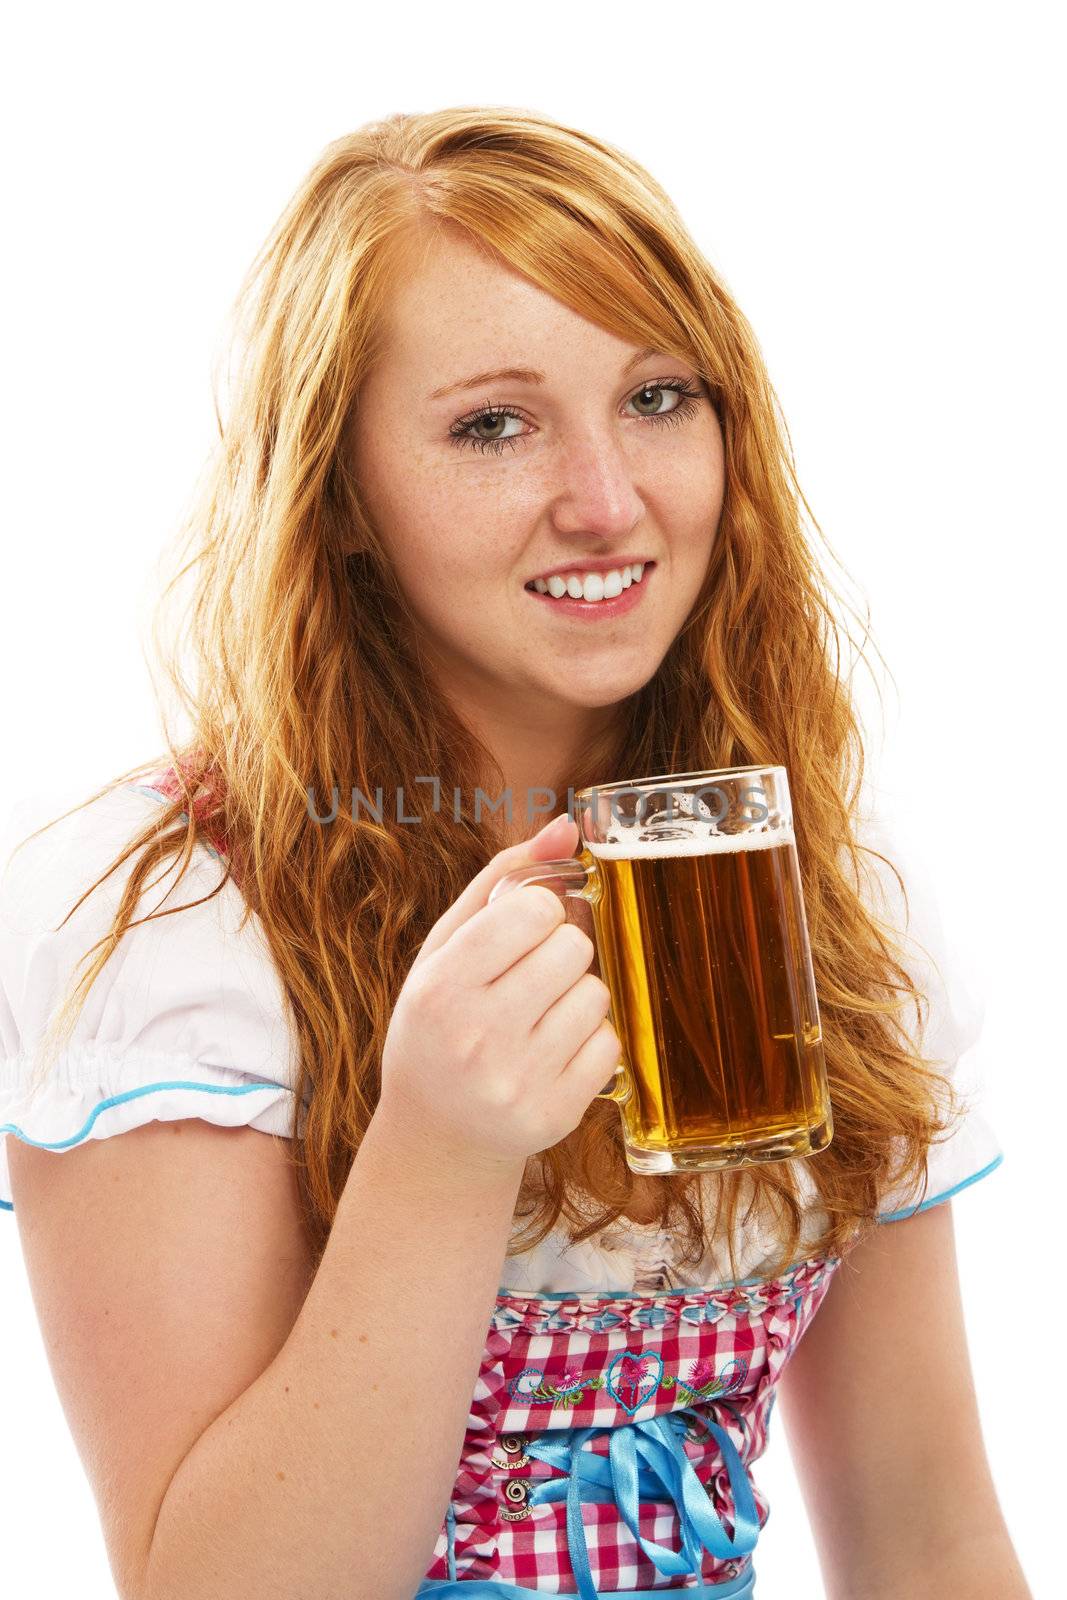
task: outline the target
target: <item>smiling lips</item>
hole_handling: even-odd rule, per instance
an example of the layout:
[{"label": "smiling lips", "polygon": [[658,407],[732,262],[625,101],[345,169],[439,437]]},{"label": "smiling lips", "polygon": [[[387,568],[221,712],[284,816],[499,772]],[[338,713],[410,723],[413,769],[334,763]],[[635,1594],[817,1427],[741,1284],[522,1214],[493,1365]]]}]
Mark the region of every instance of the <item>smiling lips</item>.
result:
[{"label": "smiling lips", "polygon": [[525,587],[542,595],[548,596],[557,601],[566,598],[593,604],[602,604],[617,599],[634,584],[642,583],[646,567],[651,568],[655,563],[635,562],[600,571],[590,569],[580,573],[572,571],[568,574],[558,573],[531,580]]},{"label": "smiling lips", "polygon": [[605,573],[592,572],[572,573],[565,579],[562,574],[531,580],[524,588],[535,603],[548,608],[559,620],[607,621],[624,615],[639,605],[649,585],[655,562],[646,562],[614,568]]}]

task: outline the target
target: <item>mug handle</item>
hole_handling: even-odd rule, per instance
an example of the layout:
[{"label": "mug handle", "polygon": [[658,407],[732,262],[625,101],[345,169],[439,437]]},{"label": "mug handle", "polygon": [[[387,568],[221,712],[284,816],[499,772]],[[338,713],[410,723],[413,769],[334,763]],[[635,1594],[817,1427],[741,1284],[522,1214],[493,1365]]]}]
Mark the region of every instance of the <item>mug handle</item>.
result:
[{"label": "mug handle", "polygon": [[[539,885],[552,889],[562,897],[575,897],[591,902],[598,897],[599,886],[596,881],[594,869],[573,858],[564,860],[541,862],[535,867],[514,869],[500,877],[488,896],[487,904],[492,902],[499,894],[521,886]],[[594,1098],[604,1098],[622,1104],[629,1100],[632,1089],[625,1061],[620,1061],[615,1070],[615,1076],[606,1090],[597,1092]],[[559,886],[560,879],[565,887]]]}]

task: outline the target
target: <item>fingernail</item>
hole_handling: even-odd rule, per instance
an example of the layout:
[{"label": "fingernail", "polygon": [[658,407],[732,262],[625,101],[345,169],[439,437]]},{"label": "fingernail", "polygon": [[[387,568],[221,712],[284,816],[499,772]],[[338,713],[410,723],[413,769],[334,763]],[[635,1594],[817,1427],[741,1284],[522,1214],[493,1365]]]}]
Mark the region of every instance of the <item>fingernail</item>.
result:
[{"label": "fingernail", "polygon": [[547,831],[560,821],[567,817],[568,813],[565,811],[552,819],[539,830],[539,835]]}]

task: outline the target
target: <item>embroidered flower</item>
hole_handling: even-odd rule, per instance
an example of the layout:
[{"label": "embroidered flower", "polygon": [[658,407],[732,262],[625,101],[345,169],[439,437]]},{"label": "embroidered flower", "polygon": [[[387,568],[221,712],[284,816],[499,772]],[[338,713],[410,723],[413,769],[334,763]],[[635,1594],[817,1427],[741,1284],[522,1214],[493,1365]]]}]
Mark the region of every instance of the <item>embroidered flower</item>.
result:
[{"label": "embroidered flower", "polygon": [[714,1362],[710,1357],[700,1357],[693,1364],[688,1385],[693,1388],[701,1388],[715,1377]]}]

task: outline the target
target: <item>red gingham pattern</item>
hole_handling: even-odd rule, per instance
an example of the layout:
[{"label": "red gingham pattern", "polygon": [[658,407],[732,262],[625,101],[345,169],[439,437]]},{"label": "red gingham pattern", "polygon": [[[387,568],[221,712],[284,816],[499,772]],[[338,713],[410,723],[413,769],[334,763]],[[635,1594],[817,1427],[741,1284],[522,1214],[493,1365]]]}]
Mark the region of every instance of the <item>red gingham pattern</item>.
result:
[{"label": "red gingham pattern", "polygon": [[[778,1376],[825,1295],[840,1258],[826,1257],[799,1263],[777,1279],[729,1290],[695,1290],[630,1296],[583,1294],[572,1297],[501,1294],[496,1300],[449,1509],[426,1578],[449,1579],[449,1542],[453,1536],[454,1578],[495,1580],[556,1593],[578,1592],[568,1548],[566,1500],[526,1506],[527,1493],[537,1483],[567,1473],[525,1452],[544,1430],[615,1427],[688,1408],[712,1418],[726,1431],[748,1469],[764,1450]],[[691,1587],[692,1577],[660,1573],[633,1537],[613,1501],[581,1503],[592,1579],[598,1591]],[[692,1418],[682,1447],[709,1494],[728,1535],[733,1537],[733,1504],[727,1469],[715,1437]],[[672,1501],[641,1502],[638,1519],[641,1536],[681,1554],[680,1519]],[[704,1552],[701,1573],[707,1581],[725,1581],[741,1570],[743,1559],[722,1560]],[[608,1431],[593,1435],[584,1448],[608,1455]],[[753,1483],[760,1528],[767,1520],[769,1505]],[[558,1442],[564,1435],[549,1432],[543,1442]]]}]

